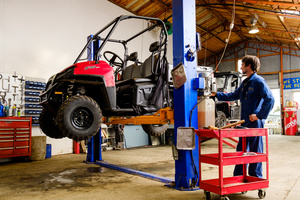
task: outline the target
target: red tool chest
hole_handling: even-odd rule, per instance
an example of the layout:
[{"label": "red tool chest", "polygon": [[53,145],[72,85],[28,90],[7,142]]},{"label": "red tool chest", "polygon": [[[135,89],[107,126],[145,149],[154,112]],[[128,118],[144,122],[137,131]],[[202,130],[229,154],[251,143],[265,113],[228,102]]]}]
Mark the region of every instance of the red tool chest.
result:
[{"label": "red tool chest", "polygon": [[16,157],[21,156],[30,156],[31,154],[31,130],[32,126],[31,121],[31,117],[1,117],[0,120],[0,158]]},{"label": "red tool chest", "polygon": [[[218,139],[218,153],[206,154],[201,154],[201,142],[199,142],[199,187],[205,191],[206,200],[210,200],[210,192],[213,192],[224,197],[220,198],[229,200],[228,196],[222,196],[225,195],[240,192],[245,192],[250,190],[254,190],[258,189],[258,195],[260,198],[264,198],[266,194],[265,190],[261,190],[269,187],[269,174],[268,151],[268,134],[267,129],[261,128],[252,128],[248,129],[224,129],[220,130],[200,129],[195,131],[199,137],[199,141],[204,137],[210,138],[214,138]],[[251,152],[247,152],[246,147],[246,137],[252,137],[254,136],[265,136],[266,142],[266,148],[265,153]],[[239,152],[223,152],[223,139],[230,137],[242,137],[242,147],[243,151]],[[260,178],[247,175],[247,167],[246,167],[248,163],[256,163],[259,162],[266,162],[266,178]],[[201,176],[201,163],[205,163],[218,166],[219,170],[219,178],[213,179],[203,180]],[[243,164],[243,176],[224,177],[223,168],[225,166],[232,165],[236,165],[239,164]]]}]

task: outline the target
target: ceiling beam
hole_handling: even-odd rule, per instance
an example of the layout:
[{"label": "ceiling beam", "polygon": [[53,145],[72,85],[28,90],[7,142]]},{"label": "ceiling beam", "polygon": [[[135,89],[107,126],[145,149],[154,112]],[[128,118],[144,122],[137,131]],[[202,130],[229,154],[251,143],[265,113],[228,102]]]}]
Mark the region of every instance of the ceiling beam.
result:
[{"label": "ceiling beam", "polygon": [[[299,35],[300,37],[300,32],[288,31],[278,30],[274,29],[264,28],[258,27],[259,30],[268,31],[282,33],[286,33],[290,34]],[[247,26],[235,25],[240,27],[249,28]]]},{"label": "ceiling beam", "polygon": [[[273,39],[278,40],[291,42],[295,42],[295,40],[294,39],[282,38],[274,37],[266,35],[255,34],[255,36],[257,36],[263,38],[269,38],[275,40]],[[246,35],[248,33],[246,32],[242,32]],[[280,44],[279,46],[281,46]]]},{"label": "ceiling beam", "polygon": [[[203,34],[200,36],[204,38],[204,36],[207,36],[205,35],[210,34],[214,36],[215,35],[210,33],[213,31],[217,32],[217,34],[218,34],[224,31],[224,28],[222,28],[222,30],[218,32],[218,31],[215,30],[221,27],[222,27],[226,26],[223,24],[219,24],[215,26],[210,28],[210,29],[205,30],[205,34]],[[205,40],[207,40],[211,38],[210,36],[208,39]]]},{"label": "ceiling beam", "polygon": [[116,5],[117,6],[118,6],[133,14],[137,14],[128,8],[125,7],[127,6],[122,6],[115,2],[115,0],[107,0],[110,2]]},{"label": "ceiling beam", "polygon": [[[257,20],[260,25],[264,28],[267,29],[267,25],[262,19],[259,15],[255,14],[254,15],[254,16]],[[268,31],[267,32],[271,38],[272,38],[274,42],[278,44],[280,47],[281,45],[281,43],[277,41],[272,33],[273,32]]]},{"label": "ceiling beam", "polygon": [[201,48],[210,53],[216,56],[218,55],[214,52],[202,46]]},{"label": "ceiling beam", "polygon": [[[214,10],[210,8],[205,6],[205,9],[212,14],[222,23],[225,23],[223,22],[227,21],[221,14]],[[205,0],[200,0],[198,1],[197,0],[196,7],[197,7],[198,2],[204,3],[202,4],[207,4],[209,3]]]},{"label": "ceiling beam", "polygon": [[251,0],[240,0],[237,2],[241,2],[248,3],[256,5],[256,6],[261,4],[262,5],[272,5],[278,7],[278,6],[289,7],[300,7],[300,4],[295,3],[295,0],[294,3],[281,2],[267,1]]},{"label": "ceiling beam", "polygon": [[265,11],[260,11],[250,10],[249,12],[253,14],[268,15],[285,16],[283,17],[289,18],[293,18],[300,19],[300,14],[299,16],[284,14],[271,12]]},{"label": "ceiling beam", "polygon": [[211,35],[216,38],[223,43],[225,44],[227,43],[216,35],[208,31],[204,28],[199,25],[196,25],[196,27],[202,30],[207,32]]},{"label": "ceiling beam", "polygon": [[[286,30],[287,31],[291,32],[292,30],[289,25],[289,24],[286,23],[285,18],[281,16],[277,16],[277,17]],[[296,39],[295,35],[291,34],[290,32],[289,34],[290,36],[295,42],[294,42],[296,46],[300,49],[300,47],[299,42],[297,42],[294,40]]]},{"label": "ceiling beam", "polygon": [[[238,21],[239,24],[244,25],[245,25],[245,24],[244,20],[239,17],[236,13],[235,10],[231,9],[227,6],[223,6],[226,10],[229,15],[232,15],[234,10],[235,14],[234,12],[234,19],[232,20],[237,21]],[[243,35],[238,32],[240,31],[237,31],[236,34],[243,40],[247,39],[243,36]],[[219,3],[222,4],[226,3],[225,0],[218,0]],[[230,23],[228,23],[228,26],[230,26]],[[235,21],[234,24],[236,24]],[[234,26],[233,28],[235,28]]]}]

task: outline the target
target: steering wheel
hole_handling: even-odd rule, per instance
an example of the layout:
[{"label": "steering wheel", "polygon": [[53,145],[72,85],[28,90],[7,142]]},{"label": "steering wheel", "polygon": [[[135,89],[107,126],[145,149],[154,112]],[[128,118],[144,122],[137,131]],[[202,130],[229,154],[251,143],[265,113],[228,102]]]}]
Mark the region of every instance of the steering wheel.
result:
[{"label": "steering wheel", "polygon": [[113,65],[120,68],[123,68],[124,62],[118,55],[110,51],[105,51],[103,54],[104,58],[108,61],[110,65]]}]

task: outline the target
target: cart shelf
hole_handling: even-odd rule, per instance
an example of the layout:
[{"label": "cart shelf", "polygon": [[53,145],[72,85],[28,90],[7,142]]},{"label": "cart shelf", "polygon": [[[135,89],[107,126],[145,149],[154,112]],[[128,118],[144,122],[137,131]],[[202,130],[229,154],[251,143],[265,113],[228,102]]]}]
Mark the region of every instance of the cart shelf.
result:
[{"label": "cart shelf", "polygon": [[[263,153],[247,152],[246,153],[242,152],[236,152],[232,153],[223,153],[223,164],[224,166],[229,165],[245,164],[249,163],[266,162],[267,160],[267,155]],[[219,165],[220,161],[220,159],[219,154],[215,153],[217,154],[206,154],[202,155],[201,162],[204,163],[215,165]]]},{"label": "cart shelf", "polygon": [[[206,188],[205,190],[216,193],[221,195],[225,195],[244,191],[253,190],[264,188],[268,188],[269,186],[269,182],[267,179],[257,178],[259,177],[246,176],[245,180],[243,176],[234,176],[236,177],[231,177],[223,178],[223,187],[221,188],[219,184],[220,180],[218,179],[213,179],[205,180],[200,182],[200,188]],[[247,190],[244,189],[247,188]]]}]

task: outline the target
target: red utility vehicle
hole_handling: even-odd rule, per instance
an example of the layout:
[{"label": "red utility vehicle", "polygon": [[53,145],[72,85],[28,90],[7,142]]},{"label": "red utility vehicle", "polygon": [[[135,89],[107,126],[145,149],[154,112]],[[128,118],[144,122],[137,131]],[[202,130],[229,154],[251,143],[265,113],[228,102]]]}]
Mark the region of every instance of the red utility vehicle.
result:
[{"label": "red utility vehicle", "polygon": [[[171,89],[168,83],[168,63],[166,58],[167,44],[167,38],[168,34],[164,23],[161,19],[137,16],[120,16],[111,22],[91,37],[73,64],[64,70],[52,76],[47,82],[45,91],[40,96],[41,104],[43,108],[40,118],[40,126],[44,133],[53,138],[57,138],[68,137],[75,140],[81,140],[89,138],[95,135],[98,131],[101,125],[102,117],[151,115],[163,107],[171,106]],[[132,42],[144,42],[147,36],[152,30],[150,39],[154,40],[149,47],[149,56],[142,63],[138,59],[138,53],[134,52],[130,54],[128,52]],[[124,29],[123,23],[130,20],[140,21],[147,26],[135,34],[128,36],[128,28]],[[167,128],[168,124],[160,125],[156,125],[146,124],[141,126],[149,135],[161,135]],[[124,39],[120,39],[120,34],[116,36],[113,33],[119,28],[121,31],[121,37],[129,36]],[[90,61],[81,57],[87,52]],[[91,55],[92,52],[90,48],[94,48],[94,55]],[[122,58],[116,52],[122,52]],[[156,38],[152,36],[159,33]],[[113,48],[115,52],[111,52]]]}]

